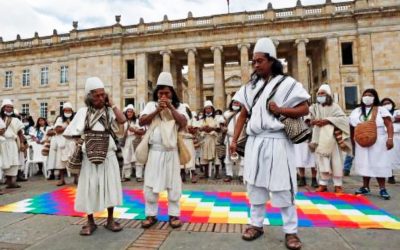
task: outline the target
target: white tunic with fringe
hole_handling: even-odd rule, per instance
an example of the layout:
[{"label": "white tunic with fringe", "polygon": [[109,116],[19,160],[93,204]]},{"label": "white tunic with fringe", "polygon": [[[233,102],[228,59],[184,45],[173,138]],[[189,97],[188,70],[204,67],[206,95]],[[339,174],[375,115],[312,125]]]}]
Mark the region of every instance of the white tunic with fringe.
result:
[{"label": "white tunic with fringe", "polygon": [[[20,160],[20,153],[17,142],[18,132],[24,128],[23,123],[19,119],[12,117],[10,123],[3,136],[4,140],[3,143],[0,143],[0,153],[2,156],[2,162],[1,166],[3,171],[3,174],[7,176],[16,176],[21,163]],[[5,122],[3,123],[7,124],[7,117]]]},{"label": "white tunic with fringe", "polygon": [[[392,117],[389,111],[382,107],[379,107],[376,119],[377,129],[377,140],[375,144],[367,148],[361,146],[356,142],[355,154],[354,161],[355,173],[361,176],[372,177],[379,177],[386,178],[392,176],[391,151],[387,150],[386,144],[388,136],[385,127],[383,118],[388,117]],[[355,127],[359,124],[363,122],[363,118],[361,108],[357,108],[350,114],[350,122],[351,126]],[[367,109],[367,113],[370,111]]]},{"label": "white tunic with fringe", "polygon": [[[169,150],[166,149],[163,144],[161,135],[161,131],[158,126],[152,131],[149,141],[149,151],[148,160],[146,164],[145,171],[144,186],[152,188],[153,193],[159,193],[168,190],[173,197],[181,195],[181,187],[182,185],[180,173],[180,165],[179,156],[177,148]],[[157,107],[157,102],[148,102],[141,114],[141,116],[150,114],[156,111]],[[180,113],[187,117],[186,110],[186,106],[180,105],[177,110]]]},{"label": "white tunic with fringe", "polygon": [[399,122],[395,122],[394,119],[396,116],[400,116],[400,110],[396,110],[394,113],[393,118],[394,138],[394,146],[392,150],[390,150],[392,159],[392,168],[393,170],[400,169],[400,124]]},{"label": "white tunic with fringe", "polygon": [[[75,210],[89,214],[101,211],[109,207],[114,207],[122,204],[122,191],[120,173],[119,167],[115,152],[117,148],[115,143],[110,134],[108,150],[107,156],[103,164],[96,165],[90,162],[86,154],[85,144],[82,145],[83,157],[82,166],[79,178],[75,203]],[[88,107],[79,109],[74,118],[64,132],[64,136],[76,136],[83,135],[85,127],[85,120]],[[91,130],[98,131],[103,131],[106,129],[98,120]],[[115,115],[111,108],[108,109],[111,120],[115,120]]]},{"label": "white tunic with fringe", "polygon": [[[246,133],[249,135],[245,149],[244,164],[244,181],[249,184],[258,187],[263,187],[270,191],[290,191],[293,193],[297,191],[296,178],[296,166],[294,160],[294,149],[293,145],[286,135],[283,124],[268,111],[266,102],[273,88],[276,84],[283,76],[276,76],[269,82],[252,110],[252,115],[247,124]],[[287,77],[280,85],[273,100],[281,107],[293,107],[309,99],[310,96],[300,83],[291,77]],[[255,96],[264,84],[265,80],[259,80],[254,86],[250,83],[242,87],[236,94],[233,99],[239,102],[249,111]]]}]

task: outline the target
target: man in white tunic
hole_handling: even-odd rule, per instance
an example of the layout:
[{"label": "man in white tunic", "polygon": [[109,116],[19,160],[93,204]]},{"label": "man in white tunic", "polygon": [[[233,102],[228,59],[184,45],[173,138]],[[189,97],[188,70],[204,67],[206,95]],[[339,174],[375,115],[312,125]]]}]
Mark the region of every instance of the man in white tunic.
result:
[{"label": "man in white tunic", "polygon": [[[4,142],[0,144],[0,153],[2,156],[2,170],[5,177],[6,175],[6,188],[20,188],[20,185],[16,184],[16,179],[21,162],[20,161],[20,152],[24,152],[25,138],[23,134],[24,125],[19,119],[15,117],[14,112],[14,107],[12,101],[8,99],[4,99],[1,106],[0,114],[0,118],[4,121],[5,125],[3,137],[6,138]],[[20,143],[16,142],[19,140]]]},{"label": "man in white tunic", "polygon": [[[301,241],[297,235],[298,219],[294,202],[297,189],[296,176],[296,166],[293,158],[294,152],[294,147],[284,131],[284,126],[277,117],[283,116],[293,118],[299,118],[309,113],[307,101],[310,97],[301,84],[291,77],[283,76],[283,66],[276,58],[276,49],[271,39],[263,38],[256,42],[253,57],[253,66],[255,70],[251,77],[251,81],[239,90],[233,99],[241,103],[243,108],[238,119],[230,149],[232,154],[236,152],[238,139],[246,120],[248,120],[246,131],[248,137],[245,149],[244,164],[244,180],[247,185],[247,191],[251,206],[250,217],[250,225],[243,234],[242,238],[249,241],[254,240],[262,235],[267,200],[271,199],[272,206],[280,208],[283,221],[283,229],[285,236],[286,247],[290,249],[301,249]],[[278,86],[275,96],[267,103],[270,96],[275,86]],[[255,98],[260,90],[259,98]]]},{"label": "man in white tunic", "polygon": [[107,222],[105,226],[108,230],[115,232],[121,231],[122,227],[118,223],[114,221],[113,215],[114,207],[122,204],[122,191],[119,166],[116,155],[117,146],[112,134],[118,130],[118,126],[116,123],[122,124],[126,121],[124,115],[113,103],[110,97],[106,94],[103,83],[98,77],[91,77],[86,80],[85,91],[86,97],[85,102],[87,107],[79,109],[74,118],[64,132],[64,136],[69,139],[84,136],[87,140],[88,135],[88,131],[94,133],[104,132],[104,136],[108,135],[108,139],[103,140],[109,145],[101,145],[107,149],[105,158],[102,159],[102,163],[95,163],[92,159],[93,153],[86,148],[92,148],[93,144],[89,141],[85,141],[82,146],[83,159],[80,173],[75,202],[75,210],[81,212],[88,213],[88,223],[81,229],[80,234],[86,236],[91,235],[97,228],[94,220],[93,213],[102,211],[107,208],[108,212]]},{"label": "man in white tunic", "polygon": [[[159,192],[168,191],[168,205],[169,223],[172,228],[176,228],[181,226],[179,201],[181,196],[182,182],[180,174],[180,161],[177,144],[177,137],[178,129],[184,129],[187,124],[186,107],[180,103],[178,98],[173,88],[173,82],[171,74],[166,72],[162,72],[159,77],[157,82],[157,86],[153,94],[153,101],[148,103],[142,112],[139,121],[140,126],[150,126],[147,132],[149,149],[145,170],[144,189],[146,220],[142,222],[142,228],[149,228],[157,222],[158,204]],[[142,143],[147,143],[144,137]],[[138,150],[139,146],[136,152],[139,160]]]}]

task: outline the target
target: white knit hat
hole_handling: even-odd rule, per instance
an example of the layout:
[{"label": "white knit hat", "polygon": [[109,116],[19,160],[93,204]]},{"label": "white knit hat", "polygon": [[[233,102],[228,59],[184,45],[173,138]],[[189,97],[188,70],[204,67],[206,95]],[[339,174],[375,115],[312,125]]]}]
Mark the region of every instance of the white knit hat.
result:
[{"label": "white knit hat", "polygon": [[104,85],[102,81],[97,77],[90,77],[88,78],[87,78],[85,86],[85,93],[88,94],[93,90],[98,89],[104,89]]},{"label": "white knit hat", "polygon": [[210,100],[206,100],[204,103],[204,108],[212,106],[210,107],[214,107],[212,102]]},{"label": "white knit hat", "polygon": [[131,104],[130,104],[126,106],[123,110],[124,113],[128,110],[130,109],[135,112],[135,109],[133,105]]},{"label": "white knit hat", "polygon": [[2,108],[7,105],[12,106],[13,106],[13,104],[11,100],[9,99],[4,99],[2,102],[1,108]]},{"label": "white knit hat", "polygon": [[173,88],[173,81],[171,73],[167,72],[161,72],[158,78],[157,82],[157,86],[161,85],[164,86],[168,86]]},{"label": "white knit hat", "polygon": [[63,104],[63,109],[68,109],[66,108],[73,109],[72,104],[69,102],[67,102]]},{"label": "white knit hat", "polygon": [[273,42],[270,38],[262,38],[258,40],[255,46],[253,53],[266,53],[270,55],[271,57],[276,58],[277,58],[277,55],[276,48]]},{"label": "white knit hat", "polygon": [[322,84],[318,90],[318,93],[323,90],[323,92],[324,90],[326,94],[331,95],[332,95],[332,92],[330,86],[327,84]]}]

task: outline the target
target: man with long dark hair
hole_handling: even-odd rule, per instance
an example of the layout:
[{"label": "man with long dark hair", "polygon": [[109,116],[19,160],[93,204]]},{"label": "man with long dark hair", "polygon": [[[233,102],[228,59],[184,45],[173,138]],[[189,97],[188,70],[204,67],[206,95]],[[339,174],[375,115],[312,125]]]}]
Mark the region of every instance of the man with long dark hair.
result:
[{"label": "man with long dark hair", "polygon": [[141,163],[146,164],[145,172],[144,187],[145,206],[146,219],[142,223],[142,228],[149,228],[157,222],[159,192],[168,191],[168,207],[169,223],[172,228],[177,228],[181,226],[179,201],[181,196],[182,188],[182,182],[180,174],[180,161],[177,142],[178,130],[184,129],[187,124],[186,107],[180,103],[179,99],[173,87],[172,74],[163,71],[159,76],[157,82],[157,86],[153,94],[153,101],[148,103],[142,112],[139,121],[140,126],[149,126],[148,132],[149,139],[143,143],[148,143],[149,149],[146,161]]},{"label": "man with long dark hair", "polygon": [[250,218],[250,225],[243,234],[242,239],[250,241],[259,238],[263,233],[263,227],[266,203],[269,198],[273,206],[280,208],[283,221],[283,230],[285,234],[285,242],[288,249],[301,249],[301,242],[297,234],[298,220],[295,203],[295,194],[297,190],[296,175],[296,166],[293,158],[294,148],[284,129],[284,125],[281,121],[281,117],[299,118],[309,113],[307,101],[310,97],[302,85],[294,79],[283,74],[283,66],[277,58],[276,48],[271,39],[263,38],[256,42],[253,55],[253,63],[254,71],[250,81],[237,92],[233,99],[241,103],[242,107],[236,126],[230,149],[232,154],[236,152],[238,139],[246,121],[247,125],[246,132],[248,136],[245,148],[244,163],[244,180],[247,185],[248,196],[251,205]]}]

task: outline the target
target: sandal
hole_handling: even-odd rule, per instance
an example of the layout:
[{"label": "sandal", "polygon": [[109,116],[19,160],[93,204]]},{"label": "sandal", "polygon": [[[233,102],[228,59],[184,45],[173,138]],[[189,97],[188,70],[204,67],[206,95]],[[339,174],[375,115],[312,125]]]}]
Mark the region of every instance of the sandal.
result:
[{"label": "sandal", "polygon": [[261,227],[249,226],[251,227],[246,228],[243,234],[242,235],[242,239],[248,241],[252,241],[258,238],[264,234],[263,228]]},{"label": "sandal", "polygon": [[145,220],[143,221],[141,225],[142,227],[142,228],[146,229],[149,228],[157,223],[158,220],[157,220],[156,216],[147,216]]},{"label": "sandal", "polygon": [[302,245],[302,243],[297,235],[298,234],[286,234],[285,237],[285,243],[287,248],[291,250],[297,250],[301,249]]},{"label": "sandal", "polygon": [[83,226],[80,232],[80,235],[83,236],[88,236],[92,235],[95,230],[96,232],[97,226],[98,225],[92,224],[87,224]]},{"label": "sandal", "polygon": [[178,228],[182,226],[182,222],[180,221],[179,217],[175,216],[170,216],[169,219],[169,224],[173,229]]},{"label": "sandal", "polygon": [[6,189],[12,189],[21,188],[21,186],[15,183],[13,183],[8,185],[7,184]]},{"label": "sandal", "polygon": [[58,186],[62,186],[66,185],[65,181],[61,181],[56,184]]},{"label": "sandal", "polygon": [[110,231],[114,232],[118,232],[122,230],[123,229],[121,225],[117,222],[114,221],[108,222],[103,226]]}]

